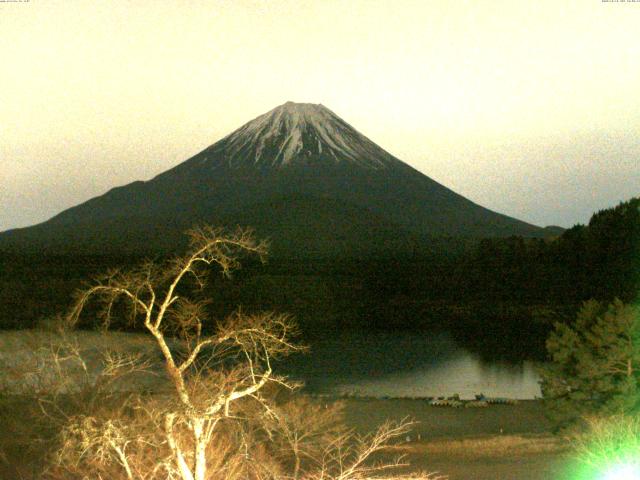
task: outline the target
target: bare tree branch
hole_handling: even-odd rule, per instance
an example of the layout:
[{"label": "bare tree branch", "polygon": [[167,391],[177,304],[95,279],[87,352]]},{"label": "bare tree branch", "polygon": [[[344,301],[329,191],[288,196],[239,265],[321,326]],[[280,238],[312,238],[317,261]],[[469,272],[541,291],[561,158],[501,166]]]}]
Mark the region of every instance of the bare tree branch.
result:
[{"label": "bare tree branch", "polygon": [[[405,465],[398,459],[385,463],[371,463],[371,457],[383,450],[389,442],[409,431],[411,423],[385,424],[372,436],[360,438],[335,426],[334,409],[324,411],[310,404],[301,409],[290,404],[283,409],[266,392],[279,386],[289,391],[296,388],[295,384],[273,373],[272,360],[305,349],[292,340],[299,331],[290,316],[271,313],[247,314],[239,310],[222,321],[213,321],[207,311],[208,302],[190,300],[190,289],[203,289],[209,269],[216,266],[225,277],[239,266],[240,255],[248,253],[264,259],[268,245],[254,239],[251,231],[240,229],[230,233],[204,225],[191,231],[189,252],[161,266],[148,262],[129,271],[113,270],[79,293],[66,319],[67,326],[77,326],[83,312],[93,300],[104,309],[100,313],[103,327],[108,328],[112,317],[125,305],[129,307],[131,321],[142,315],[144,328],[153,338],[161,354],[170,386],[168,393],[135,396],[122,403],[119,418],[103,418],[98,415],[81,415],[73,418],[64,432],[58,465],[76,472],[84,465],[94,469],[93,478],[125,478],[129,480],[206,480],[212,478],[231,480],[362,480],[379,476],[389,469]],[[149,367],[143,359],[108,353],[103,358],[103,387],[107,388],[118,371]],[[58,370],[63,371],[66,358],[61,352],[56,358]],[[80,350],[70,350],[70,356],[82,358]],[[79,363],[85,373],[91,370],[86,364]],[[282,453],[288,449],[292,456]]]}]

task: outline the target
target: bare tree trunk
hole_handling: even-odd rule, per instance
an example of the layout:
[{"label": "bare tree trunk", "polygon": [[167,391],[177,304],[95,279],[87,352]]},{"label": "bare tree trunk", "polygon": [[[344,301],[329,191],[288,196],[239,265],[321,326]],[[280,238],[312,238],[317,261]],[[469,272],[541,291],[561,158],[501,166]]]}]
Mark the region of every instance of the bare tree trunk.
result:
[{"label": "bare tree trunk", "polygon": [[175,438],[173,428],[173,422],[176,414],[167,414],[165,418],[165,430],[169,446],[176,461],[179,473],[183,480],[195,480],[193,475]]},{"label": "bare tree trunk", "polygon": [[193,428],[195,447],[195,465],[194,469],[195,473],[195,480],[205,480],[207,471],[206,454],[206,437],[203,433],[204,422],[204,418],[196,418],[191,420],[193,424],[192,430]]},{"label": "bare tree trunk", "polygon": [[301,464],[300,455],[296,444],[296,447],[294,448],[295,462],[294,468],[293,477],[294,480],[298,480],[299,473]]}]

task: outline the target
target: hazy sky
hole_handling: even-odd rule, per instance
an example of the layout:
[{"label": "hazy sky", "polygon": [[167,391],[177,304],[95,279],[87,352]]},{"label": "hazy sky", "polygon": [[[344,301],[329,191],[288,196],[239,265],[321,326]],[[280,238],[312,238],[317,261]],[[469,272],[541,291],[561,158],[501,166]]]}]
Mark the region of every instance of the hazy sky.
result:
[{"label": "hazy sky", "polygon": [[42,222],[62,210],[130,181],[150,178],[202,150],[242,124],[288,100],[324,104],[376,143],[422,172],[481,205],[539,225],[586,223],[591,213],[640,193],[640,3],[616,3],[597,0],[349,0],[195,0],[75,1],[34,0],[18,3],[0,1],[0,230]]}]

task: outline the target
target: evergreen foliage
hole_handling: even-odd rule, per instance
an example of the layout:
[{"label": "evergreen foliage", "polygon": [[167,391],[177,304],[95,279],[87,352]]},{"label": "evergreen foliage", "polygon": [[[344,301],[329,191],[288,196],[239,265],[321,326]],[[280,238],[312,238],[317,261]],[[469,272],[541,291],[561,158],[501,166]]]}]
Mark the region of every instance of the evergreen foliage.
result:
[{"label": "evergreen foliage", "polygon": [[547,342],[547,348],[551,361],[541,369],[541,383],[542,393],[551,415],[559,428],[575,425],[583,419],[597,415],[633,414],[640,409],[640,307],[626,304],[617,299],[608,306],[595,300],[586,301],[579,312],[573,325],[557,323]]},{"label": "evergreen foliage", "polygon": [[[467,347],[489,359],[544,358],[544,342],[556,321],[571,322],[582,303],[590,298],[609,303],[616,297],[627,303],[635,301],[640,291],[640,198],[634,198],[615,207],[594,213],[588,225],[577,225],[554,238],[541,239],[515,237],[482,239],[444,238],[416,246],[412,253],[393,250],[393,254],[353,258],[347,248],[341,256],[302,260],[298,257],[271,256],[268,266],[247,264],[227,283],[212,282],[208,296],[217,300],[212,307],[222,317],[230,313],[230,306],[241,305],[248,311],[258,312],[267,309],[290,312],[296,316],[305,334],[320,335],[352,328],[424,331],[445,328]],[[28,328],[66,308],[71,292],[82,286],[84,279],[103,271],[140,263],[144,258],[123,255],[18,255],[0,251],[0,328]]]},{"label": "evergreen foliage", "polygon": [[621,203],[615,207],[599,211],[592,216],[588,225],[577,225],[567,230],[560,236],[552,240],[524,239],[519,237],[484,239],[477,246],[458,267],[464,271],[465,291],[472,295],[499,301],[515,301],[523,303],[533,303],[537,302],[578,305],[591,298],[609,302],[617,297],[626,302],[633,302],[640,291],[640,197]]}]

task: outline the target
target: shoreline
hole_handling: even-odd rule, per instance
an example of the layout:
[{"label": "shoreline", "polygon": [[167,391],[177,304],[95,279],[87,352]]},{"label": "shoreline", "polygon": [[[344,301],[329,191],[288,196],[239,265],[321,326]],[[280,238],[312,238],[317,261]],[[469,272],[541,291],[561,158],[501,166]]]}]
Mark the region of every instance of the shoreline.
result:
[{"label": "shoreline", "polygon": [[416,422],[410,440],[422,439],[420,440],[451,438],[458,439],[496,435],[539,435],[552,433],[552,424],[546,416],[542,402],[538,400],[522,400],[512,405],[493,405],[483,408],[462,408],[438,407],[428,404],[425,400],[415,399],[372,399],[350,398],[342,399],[334,396],[332,402],[344,403],[344,420],[347,425],[364,434],[373,430],[386,421],[400,421],[408,419]]},{"label": "shoreline", "polygon": [[361,435],[374,430],[385,421],[398,421],[409,419],[416,422],[408,437],[389,447],[386,453],[389,457],[402,455],[409,464],[399,472],[409,474],[421,471],[436,473],[450,480],[558,480],[567,478],[567,472],[571,470],[571,460],[568,456],[569,445],[563,438],[552,434],[551,424],[545,416],[542,402],[538,400],[523,400],[514,405],[492,405],[486,408],[457,408],[435,407],[420,399],[334,399],[344,404],[344,422]]}]

